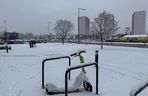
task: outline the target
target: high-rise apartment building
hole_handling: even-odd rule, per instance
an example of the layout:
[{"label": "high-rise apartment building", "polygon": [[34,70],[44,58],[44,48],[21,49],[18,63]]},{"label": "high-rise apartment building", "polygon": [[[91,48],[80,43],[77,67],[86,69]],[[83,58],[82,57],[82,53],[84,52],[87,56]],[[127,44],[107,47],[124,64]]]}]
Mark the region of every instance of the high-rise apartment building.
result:
[{"label": "high-rise apartment building", "polygon": [[85,35],[89,34],[89,30],[90,26],[89,28],[90,23],[90,19],[89,18],[85,16],[81,16],[80,18],[79,16],[79,32],[81,36],[84,35]]},{"label": "high-rise apartment building", "polygon": [[132,34],[145,34],[145,30],[146,18],[146,11],[137,11],[133,13],[132,18]]}]

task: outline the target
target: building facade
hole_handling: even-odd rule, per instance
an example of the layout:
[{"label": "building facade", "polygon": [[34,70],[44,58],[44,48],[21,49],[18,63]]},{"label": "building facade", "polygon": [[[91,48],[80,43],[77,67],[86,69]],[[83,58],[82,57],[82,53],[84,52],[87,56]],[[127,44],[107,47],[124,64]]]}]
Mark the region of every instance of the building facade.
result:
[{"label": "building facade", "polygon": [[146,11],[137,11],[133,13],[132,18],[132,34],[134,35],[141,34],[145,34],[145,30],[146,20]]},{"label": "building facade", "polygon": [[89,34],[90,23],[90,19],[88,17],[84,16],[80,17],[79,18],[79,30],[80,36],[84,36],[88,34]]},{"label": "building facade", "polygon": [[19,39],[19,33],[13,32],[4,32],[3,37],[4,40],[14,40]]}]

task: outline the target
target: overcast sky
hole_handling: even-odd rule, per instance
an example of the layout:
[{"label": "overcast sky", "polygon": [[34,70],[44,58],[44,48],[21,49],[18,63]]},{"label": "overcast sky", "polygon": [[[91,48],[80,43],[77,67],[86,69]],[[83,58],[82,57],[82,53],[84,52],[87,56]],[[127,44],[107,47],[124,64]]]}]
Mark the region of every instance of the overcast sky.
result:
[{"label": "overcast sky", "polygon": [[[52,28],[56,20],[61,19],[66,19],[70,20],[75,24],[75,28],[74,33],[78,32],[77,31],[77,24],[78,8],[83,8],[87,9],[85,11],[81,11],[81,16],[83,15],[88,16],[92,21],[94,17],[96,17],[98,13],[104,9],[104,10],[109,11],[109,12],[114,14],[116,18],[119,22],[120,29],[119,32],[121,33],[125,32],[125,27],[129,26],[130,28],[132,20],[131,22],[132,15],[134,11],[144,10],[148,11],[148,0],[0,0],[0,31],[4,30],[4,20],[8,21],[7,22],[7,30],[10,31],[14,31],[23,33],[32,32],[36,34],[48,33],[48,22],[51,22],[51,28]],[[148,16],[146,16],[146,21],[148,20]],[[148,26],[146,29],[147,33],[148,31]],[[146,27],[148,25],[148,21],[147,23]]]}]

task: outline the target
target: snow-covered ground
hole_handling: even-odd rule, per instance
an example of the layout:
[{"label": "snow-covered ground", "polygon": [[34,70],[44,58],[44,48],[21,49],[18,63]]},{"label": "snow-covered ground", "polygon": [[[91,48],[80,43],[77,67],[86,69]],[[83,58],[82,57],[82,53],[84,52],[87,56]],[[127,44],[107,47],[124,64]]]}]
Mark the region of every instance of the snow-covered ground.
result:
[{"label": "snow-covered ground", "polygon": [[[11,45],[12,49],[7,54],[4,50],[0,50],[0,96],[48,96],[45,92],[41,87],[41,64],[43,59],[53,57],[69,55],[79,49],[84,49],[88,52],[82,55],[85,57],[85,63],[94,62],[95,50],[99,50],[99,96],[129,96],[130,90],[136,88],[140,84],[148,80],[148,49],[144,48],[119,47],[105,46],[103,50],[101,50],[99,45],[89,45],[67,44],[64,45],[56,43],[51,44],[47,43],[45,44],[37,44],[37,47],[33,48],[29,48],[29,44],[25,44]],[[46,68],[45,69],[45,82],[49,82],[57,85],[57,87],[64,87],[64,73],[68,65],[68,60],[64,59],[60,59],[62,60],[50,61],[45,64]],[[94,87],[92,93],[87,92],[79,93],[69,94],[69,96],[96,96],[95,91],[95,70],[94,66],[89,68],[86,68],[87,74],[91,82]],[[80,70],[72,71],[71,74],[72,78],[69,82],[71,85],[77,75],[79,74]],[[72,65],[79,64],[79,58],[72,57]],[[148,88],[138,95],[139,96],[148,96]],[[65,96],[63,94],[56,96]]]}]

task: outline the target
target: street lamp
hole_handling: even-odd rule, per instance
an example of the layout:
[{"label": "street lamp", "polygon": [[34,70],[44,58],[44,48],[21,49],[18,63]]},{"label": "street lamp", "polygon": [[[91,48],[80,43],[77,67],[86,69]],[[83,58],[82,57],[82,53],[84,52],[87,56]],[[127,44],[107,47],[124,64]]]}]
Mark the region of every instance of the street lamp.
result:
[{"label": "street lamp", "polygon": [[5,32],[7,32],[7,24],[6,20],[4,20]]},{"label": "street lamp", "polygon": [[48,32],[49,36],[50,37],[48,37],[50,41],[51,37],[50,34],[51,36],[50,30],[50,26],[51,22],[48,22],[48,30],[49,34]]},{"label": "street lamp", "polygon": [[79,20],[80,14],[80,10],[87,10],[83,8],[78,8],[78,44],[80,44],[80,35],[79,24]]},{"label": "street lamp", "polygon": [[48,31],[50,35],[50,26],[51,22],[48,22]]}]

